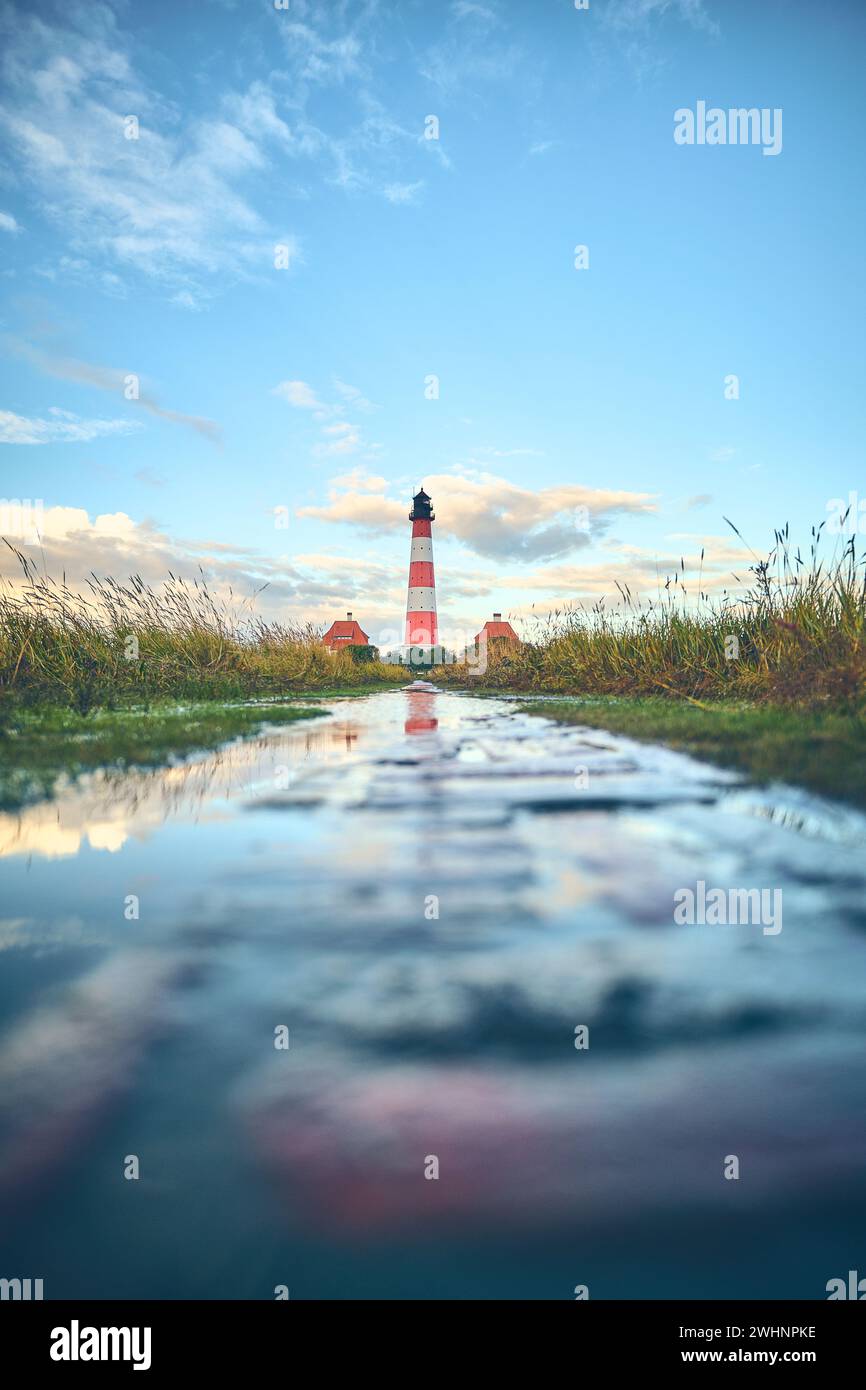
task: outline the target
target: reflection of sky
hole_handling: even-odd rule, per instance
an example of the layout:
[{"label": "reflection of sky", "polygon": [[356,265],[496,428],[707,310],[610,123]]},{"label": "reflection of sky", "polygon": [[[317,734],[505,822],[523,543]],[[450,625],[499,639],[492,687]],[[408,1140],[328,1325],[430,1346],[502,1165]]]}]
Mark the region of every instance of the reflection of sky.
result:
[{"label": "reflection of sky", "polygon": [[[1,819],[0,1169],[27,1152],[42,1176],[39,1207],[23,1209],[11,1251],[54,1277],[55,1292],[241,1296],[246,1270],[303,1259],[309,1294],[422,1288],[435,1264],[427,1221],[452,1257],[440,1272],[444,1294],[483,1285],[516,1295],[564,1276],[576,1249],[594,1248],[612,1295],[630,1291],[659,1257],[659,1230],[637,1231],[665,1210],[666,1247],[687,1239],[699,1207],[706,1253],[686,1277],[672,1266],[661,1276],[672,1291],[746,1295],[758,1239],[741,1224],[732,1273],[719,1253],[737,1209],[718,1176],[719,1154],[742,1151],[750,1167],[748,1198],[807,1230],[792,1262],[759,1251],[779,1294],[812,1296],[811,1241],[827,1238],[828,1258],[842,1259],[842,1236],[810,1207],[829,1189],[847,1194],[846,1223],[862,1208],[866,1143],[862,1118],[864,819],[792,792],[755,792],[675,754],[525,718],[504,702],[414,691],[337,704],[333,721],[281,730],[172,769],[86,778],[54,800]],[[768,939],[756,927],[674,928],[672,892],[700,878],[717,885],[784,886],[784,933]],[[117,1153],[143,1152],[152,1184],[125,1206],[104,1190]],[[413,1245],[408,1268],[374,1252],[403,1232]],[[433,1152],[443,1163],[439,1184],[418,1185],[419,1162]],[[165,1267],[165,1230],[183,1232],[183,1251]],[[497,1240],[535,1243],[501,1264]],[[275,1024],[290,1027],[292,1049],[274,1053]],[[117,1271],[117,1229],[136,1253]],[[590,1051],[574,1051],[576,1024],[590,1027]],[[191,1174],[212,1224],[199,1228]],[[140,897],[140,919],[124,918],[128,894]],[[629,1235],[611,1243],[619,1220],[631,1222]],[[78,1252],[87,1212],[90,1255]],[[572,1248],[562,1265],[555,1229]]]},{"label": "reflection of sky", "polygon": [[[282,780],[290,780],[305,760],[329,761],[351,751],[358,739],[358,732],[350,721],[337,721],[324,727],[307,728],[289,738],[270,737],[235,743],[214,754],[174,767],[117,774],[98,773],[84,777],[49,802],[40,802],[15,812],[0,813],[0,858],[34,854],[46,858],[73,856],[85,847],[116,852],[130,836],[147,837],[170,817],[174,820],[213,820],[233,811],[234,802]],[[278,772],[281,757],[288,766],[285,773]]]}]

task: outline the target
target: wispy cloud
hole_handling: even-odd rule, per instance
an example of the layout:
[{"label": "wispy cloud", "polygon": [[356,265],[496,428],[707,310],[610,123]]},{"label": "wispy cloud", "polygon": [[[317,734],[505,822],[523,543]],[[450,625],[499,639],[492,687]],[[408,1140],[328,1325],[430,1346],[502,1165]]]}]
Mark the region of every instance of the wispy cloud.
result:
[{"label": "wispy cloud", "polygon": [[479,3],[475,0],[453,0],[451,11],[459,19],[467,19],[480,20],[490,24],[497,20],[497,14],[490,6]]},{"label": "wispy cloud", "polygon": [[139,422],[122,419],[86,419],[57,407],[49,407],[47,419],[26,417],[7,411],[0,411],[0,444],[41,445],[53,443],[89,442],[101,437],[127,434],[139,428]]},{"label": "wispy cloud", "polygon": [[3,341],[6,348],[29,361],[42,373],[57,379],[64,380],[110,392],[118,398],[128,402],[131,408],[138,408],[160,419],[189,428],[213,443],[219,443],[221,439],[221,427],[212,420],[163,406],[151,392],[138,386],[138,395],[134,398],[128,394],[129,372],[118,368],[110,368],[69,357],[61,357],[48,354],[20,338],[8,337]]},{"label": "wispy cloud", "polygon": [[71,285],[96,286],[106,294],[114,298],[125,298],[127,294],[127,287],[120,275],[104,267],[99,266],[82,256],[62,254],[56,256],[49,262],[37,263],[34,267],[34,274],[53,283]]},{"label": "wispy cloud", "polygon": [[423,180],[411,184],[397,183],[386,185],[383,191],[384,199],[393,204],[406,204],[416,202],[418,195],[424,186]]},{"label": "wispy cloud", "polygon": [[15,217],[11,214],[4,212],[0,212],[0,230],[4,231],[8,233],[17,234],[22,230]]},{"label": "wispy cloud", "polygon": [[[66,233],[80,263],[108,256],[124,274],[138,273],[177,284],[215,273],[231,278],[272,268],[274,234],[241,189],[251,176],[267,171],[266,144],[282,139],[279,122],[257,87],[236,99],[235,120],[219,109],[210,119],[192,119],[179,127],[176,111],[135,74],[127,44],[108,5],[85,10],[72,6],[64,23],[47,25],[38,13],[10,8],[0,23],[6,47],[5,95],[0,104],[0,124],[15,154],[20,181],[34,190],[42,211]],[[134,113],[139,126],[133,132],[124,114]]]},{"label": "wispy cloud", "polygon": [[360,389],[337,378],[334,378],[334,387],[337,391],[351,407],[359,409],[365,412],[371,412],[377,410],[378,406],[364,396]]},{"label": "wispy cloud", "polygon": [[[293,0],[292,11],[271,14],[278,55],[266,74],[239,90],[219,90],[197,114],[185,113],[137,71],[137,53],[117,14],[107,4],[64,7],[63,18],[48,24],[39,12],[11,6],[0,18],[0,42],[6,45],[4,96],[0,98],[0,126],[13,152],[14,176],[66,239],[66,261],[56,255],[39,270],[49,276],[91,281],[109,293],[118,292],[108,274],[123,282],[142,275],[167,284],[181,307],[201,307],[203,287],[274,275],[274,245],[287,245],[290,262],[303,261],[301,243],[285,228],[271,223],[275,166],[284,185],[286,164],[306,162],[315,180],[401,204],[415,201],[423,187],[417,164],[433,154],[445,168],[449,162],[440,143],[423,139],[422,117],[408,125],[393,115],[382,94],[381,7],[376,0],[334,5]],[[347,87],[352,101],[321,105],[322,89]]]},{"label": "wispy cloud", "polygon": [[155,488],[160,488],[165,486],[167,482],[166,477],[153,468],[148,466],[136,471],[134,475],[135,480],[144,485]]},{"label": "wispy cloud", "polygon": [[356,387],[335,378],[334,385],[342,401],[324,402],[313,387],[305,381],[296,379],[283,381],[273,388],[273,393],[295,408],[309,412],[314,420],[321,424],[323,439],[312,447],[314,457],[322,457],[350,455],[366,447],[369,456],[378,446],[365,444],[359,427],[343,417],[353,409],[369,412],[378,408]]},{"label": "wispy cloud", "polygon": [[527,68],[525,50],[517,43],[509,39],[508,11],[483,0],[453,0],[451,7],[452,22],[443,27],[440,37],[421,56],[420,75],[433,84],[444,94],[450,95],[459,92],[465,97],[477,85],[511,80],[520,69],[523,94],[534,82],[534,75]]},{"label": "wispy cloud", "polygon": [[684,20],[694,27],[712,32],[718,32],[718,24],[708,12],[705,0],[609,0],[603,12],[604,21],[616,27],[627,29],[645,28],[653,22],[668,17]]},{"label": "wispy cloud", "polygon": [[[350,194],[366,193],[399,202],[411,199],[392,195],[402,188],[420,190],[421,183],[413,176],[419,158],[435,157],[444,169],[451,166],[440,141],[425,140],[420,118],[416,127],[396,117],[384,95],[390,90],[382,78],[382,21],[393,30],[393,20],[380,0],[360,0],[350,5],[302,0],[297,20],[283,14],[279,29],[284,46],[283,61],[272,79],[273,90],[290,105],[293,115],[290,140],[283,139],[288,152],[317,161],[317,171],[324,180]],[[358,117],[330,121],[326,129],[321,123],[321,92],[327,88],[349,88]]]},{"label": "wispy cloud", "polygon": [[202,306],[200,299],[198,299],[188,290],[182,290],[171,296],[171,302],[179,306],[192,312],[198,312]]},{"label": "wispy cloud", "polygon": [[323,427],[323,433],[328,437],[326,441],[315,445],[313,449],[314,455],[321,457],[345,455],[355,453],[361,443],[360,434],[356,427],[347,422],[341,422]]},{"label": "wispy cloud", "polygon": [[331,484],[332,489],[376,493],[384,493],[389,485],[384,477],[369,474],[362,468],[356,467],[350,473],[333,478]]},{"label": "wispy cloud", "polygon": [[318,417],[323,418],[326,409],[319,400],[313,388],[306,382],[299,380],[285,380],[273,388],[273,394],[278,395],[293,407],[314,411]]},{"label": "wispy cloud", "polygon": [[725,590],[734,591],[738,586],[733,571],[749,563],[748,551],[731,543],[727,538],[713,535],[699,536],[688,534],[671,534],[666,539],[673,544],[665,553],[631,545],[611,544],[604,559],[581,564],[567,563],[539,567],[530,572],[504,573],[497,581],[501,589],[545,595],[545,603],[555,607],[578,602],[594,603],[602,598],[620,602],[619,586],[627,586],[634,600],[655,597],[669,576],[679,575],[687,589],[697,601],[699,591],[720,597]]},{"label": "wispy cloud", "polygon": [[653,79],[664,69],[671,59],[665,44],[665,32],[671,24],[683,24],[712,38],[720,33],[719,23],[709,12],[705,0],[608,0],[608,4],[598,9],[599,35],[596,47],[603,36],[609,37],[624,56],[636,79],[640,82]]}]

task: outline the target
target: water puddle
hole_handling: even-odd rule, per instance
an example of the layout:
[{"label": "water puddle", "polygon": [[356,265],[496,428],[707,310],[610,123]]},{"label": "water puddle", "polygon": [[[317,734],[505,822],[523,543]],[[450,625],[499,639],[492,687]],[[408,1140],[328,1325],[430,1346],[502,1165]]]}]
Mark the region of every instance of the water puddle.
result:
[{"label": "water puddle", "polygon": [[[514,703],[420,688],[331,703],[332,712],[164,770],[92,775],[47,801],[0,817],[0,1213],[4,1274],[44,1278],[47,1297],[271,1297],[281,1283],[296,1297],[566,1297],[581,1282],[597,1297],[823,1297],[825,1281],[862,1261],[866,1188],[866,987],[866,818],[786,787],[758,790],[680,754],[519,714]],[[676,923],[675,895],[700,883],[723,890],[780,889],[780,927]],[[740,1179],[723,1177],[729,1155],[739,1158]],[[123,1177],[130,1155],[138,1157],[139,1180]]]}]

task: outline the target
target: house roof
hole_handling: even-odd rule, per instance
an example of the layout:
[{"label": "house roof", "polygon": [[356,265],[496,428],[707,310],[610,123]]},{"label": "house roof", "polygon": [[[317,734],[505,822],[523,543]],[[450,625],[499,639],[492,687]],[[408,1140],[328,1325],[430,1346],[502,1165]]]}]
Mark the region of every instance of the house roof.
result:
[{"label": "house roof", "polygon": [[496,621],[490,620],[485,623],[483,629],[476,637],[476,642],[480,641],[483,634],[486,634],[487,640],[499,638],[506,638],[510,640],[516,641],[520,640],[509,622],[505,621]]},{"label": "house roof", "polygon": [[324,634],[323,641],[327,643],[335,640],[345,643],[361,645],[368,645],[369,640],[367,635],[356,620],[339,620],[332,623],[328,631]]}]

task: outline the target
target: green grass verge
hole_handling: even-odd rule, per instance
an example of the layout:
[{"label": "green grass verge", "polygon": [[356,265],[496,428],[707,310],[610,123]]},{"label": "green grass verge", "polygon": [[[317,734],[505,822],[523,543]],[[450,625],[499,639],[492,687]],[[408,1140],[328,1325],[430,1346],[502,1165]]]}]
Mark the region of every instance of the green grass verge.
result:
[{"label": "green grass verge", "polygon": [[164,701],[146,708],[97,709],[85,716],[66,708],[42,705],[15,710],[0,731],[0,808],[11,809],[52,794],[60,778],[99,768],[124,769],[139,766],[157,766],[192,753],[210,750],[236,737],[256,734],[266,725],[281,725],[322,714],[322,709],[292,704],[228,704],[216,702],[194,702],[183,705]]},{"label": "green grass verge", "polygon": [[564,722],[605,729],[644,741],[661,743],[725,767],[731,767],[747,773],[755,782],[784,781],[866,808],[866,718],[862,715],[721,702],[701,707],[663,697],[631,698],[577,698],[565,700],[528,700],[521,702],[521,709]]}]

